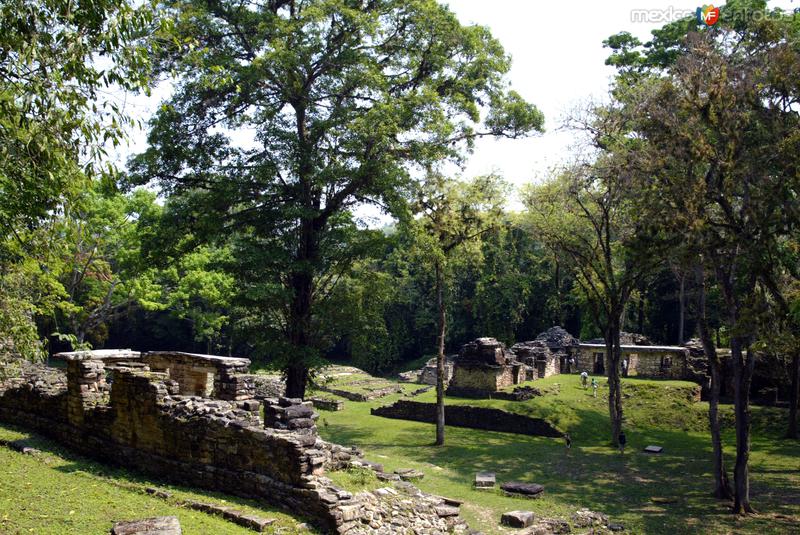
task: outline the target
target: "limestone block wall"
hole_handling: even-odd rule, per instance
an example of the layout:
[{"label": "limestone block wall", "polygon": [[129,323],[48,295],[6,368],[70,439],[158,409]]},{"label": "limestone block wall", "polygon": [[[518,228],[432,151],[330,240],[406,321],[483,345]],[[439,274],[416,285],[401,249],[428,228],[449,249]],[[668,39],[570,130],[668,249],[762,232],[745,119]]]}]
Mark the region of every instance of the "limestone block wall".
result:
[{"label": "limestone block wall", "polygon": [[543,373],[540,373],[540,376],[544,378],[552,376],[560,373],[560,360],[558,356],[551,353],[544,362],[543,369]]},{"label": "limestone block wall", "polygon": [[627,358],[629,363],[628,376],[662,377],[664,378],[679,379],[685,378],[687,374],[686,363],[686,355],[678,352],[666,351],[649,351],[645,353],[624,353],[622,358]]},{"label": "limestone block wall", "polygon": [[68,395],[67,399],[68,415],[68,421],[73,425],[82,426],[86,411],[99,405],[106,401],[109,391],[105,376],[104,365],[102,361],[88,360],[78,357],[67,361],[67,371]]},{"label": "limestone block wall", "polygon": [[[326,532],[341,534],[379,534],[406,533],[408,526],[460,525],[449,511],[445,516],[412,497],[406,510],[396,511],[378,495],[353,495],[336,487],[323,474],[326,467],[343,467],[356,452],[320,440],[313,424],[315,414],[300,400],[277,399],[268,428],[259,416],[260,403],[254,400],[223,400],[181,395],[182,385],[166,373],[114,365],[110,386],[105,381],[105,370],[102,361],[69,361],[66,375],[54,374],[42,377],[24,377],[0,384],[0,420],[32,428],[88,455],[183,483],[258,499],[301,513]],[[381,516],[380,511],[389,511],[389,516]]]},{"label": "limestone block wall", "polygon": [[[636,376],[657,378],[680,379],[686,378],[688,373],[687,366],[687,351],[683,348],[669,348],[661,346],[627,346],[622,349],[622,358],[628,362],[628,376]],[[605,356],[605,348],[592,345],[584,344],[576,356],[576,367],[578,372],[586,371],[591,374],[595,372],[595,362],[598,355],[602,354],[601,358],[606,376],[608,369],[608,360]]]},{"label": "limestone block wall", "polygon": [[448,392],[455,394],[460,391],[487,391],[492,392],[504,387],[514,385],[514,372],[512,366],[465,365],[461,364],[454,367],[453,375]]},{"label": "limestone block wall", "polygon": [[[555,438],[561,437],[562,433],[556,429],[543,419],[534,418],[497,409],[456,405],[446,405],[445,410],[445,418],[447,425],[485,430]],[[383,417],[431,423],[436,422],[436,405],[432,403],[426,403],[404,400],[400,400],[391,405],[371,409],[371,414]]]},{"label": "limestone block wall", "polygon": [[167,373],[171,379],[177,381],[181,394],[230,400],[251,399],[255,393],[255,386],[252,377],[248,375],[250,359],[178,352],[155,352],[145,353],[140,359],[153,370]]}]

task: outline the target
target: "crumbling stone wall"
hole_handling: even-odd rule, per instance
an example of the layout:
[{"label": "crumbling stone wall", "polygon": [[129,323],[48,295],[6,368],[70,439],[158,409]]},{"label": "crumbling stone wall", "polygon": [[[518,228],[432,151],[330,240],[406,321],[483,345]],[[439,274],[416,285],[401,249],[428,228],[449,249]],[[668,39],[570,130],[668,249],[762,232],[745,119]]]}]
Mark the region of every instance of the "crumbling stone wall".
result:
[{"label": "crumbling stone wall", "polygon": [[523,364],[517,361],[514,354],[506,349],[505,345],[493,338],[479,338],[462,346],[459,356],[454,360],[453,374],[447,393],[450,395],[472,397],[481,396],[487,392],[493,392],[505,387],[511,386],[523,381],[528,377]]},{"label": "crumbling stone wall", "polygon": [[[418,382],[424,384],[433,385],[437,385],[437,358],[433,358],[428,360],[425,366],[420,371]],[[449,384],[452,379],[454,371],[454,361],[456,357],[455,355],[445,355],[445,387]]]},{"label": "crumbling stone wall", "polygon": [[[185,385],[168,373],[116,363],[113,367],[109,386],[103,361],[84,356],[68,360],[67,374],[51,373],[31,374],[0,384],[0,420],[32,428],[88,455],[187,484],[263,500],[303,514],[326,532],[345,534],[407,533],[407,526],[430,526],[415,533],[425,534],[442,533],[431,526],[439,526],[444,518],[453,526],[450,513],[441,515],[424,500],[411,500],[406,511],[396,511],[378,495],[354,495],[334,486],[323,474],[326,468],[344,468],[358,452],[322,441],[317,435],[313,410],[303,401],[284,398],[265,400],[266,422],[259,415],[261,403],[254,399],[214,399],[180,394]],[[217,368],[214,391],[237,398],[245,397],[238,382],[229,380],[238,373],[223,373]],[[216,388],[219,383],[235,383],[236,389]],[[238,365],[228,369],[240,372]],[[153,365],[163,364],[152,358]]]},{"label": "crumbling stone wall", "polygon": [[165,352],[158,351],[145,353],[141,360],[154,371],[168,372],[170,378],[178,383],[181,394],[232,400],[253,398],[255,390],[254,382],[248,374],[250,362],[248,359],[210,355],[206,355],[177,352]]},{"label": "crumbling stone wall", "polygon": [[[563,436],[560,432],[543,419],[534,418],[497,409],[456,405],[446,405],[445,410],[445,421],[451,426],[485,430],[557,438]],[[426,403],[404,400],[400,400],[391,405],[371,409],[371,414],[384,417],[429,423],[436,423],[436,405],[432,403]]]}]

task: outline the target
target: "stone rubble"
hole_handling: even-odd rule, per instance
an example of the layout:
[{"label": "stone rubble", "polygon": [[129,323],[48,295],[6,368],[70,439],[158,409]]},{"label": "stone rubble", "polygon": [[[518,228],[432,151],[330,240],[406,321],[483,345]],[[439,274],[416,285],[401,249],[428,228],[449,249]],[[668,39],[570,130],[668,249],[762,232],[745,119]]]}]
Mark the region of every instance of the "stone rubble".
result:
[{"label": "stone rubble", "polygon": [[[247,370],[247,359],[161,352],[143,355],[134,367],[120,360],[107,370],[103,361],[82,356],[68,359],[66,374],[40,369],[0,383],[0,421],[32,428],[88,456],[128,467],[181,483],[261,500],[303,515],[326,533],[360,535],[467,533],[467,527],[453,503],[424,493],[406,481],[392,481],[391,491],[352,493],[336,487],[324,472],[349,467],[355,462],[367,464],[359,450],[329,443],[317,436],[316,413],[311,402],[283,397],[256,399],[251,380],[240,380]],[[264,523],[243,513],[237,516],[254,527]],[[259,414],[263,404],[264,420]]]}]

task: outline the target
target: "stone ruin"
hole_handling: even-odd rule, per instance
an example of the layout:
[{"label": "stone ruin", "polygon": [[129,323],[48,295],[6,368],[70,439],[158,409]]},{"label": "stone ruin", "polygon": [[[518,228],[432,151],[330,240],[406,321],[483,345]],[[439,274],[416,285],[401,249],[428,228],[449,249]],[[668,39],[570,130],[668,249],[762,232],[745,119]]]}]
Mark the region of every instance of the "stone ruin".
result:
[{"label": "stone ruin", "polygon": [[493,338],[478,338],[464,345],[452,365],[452,375],[447,394],[464,397],[484,397],[507,387],[565,372],[569,374],[579,353],[580,342],[561,327],[556,326],[538,335],[535,340],[517,343],[508,350],[505,345]]},{"label": "stone ruin", "polygon": [[467,397],[483,397],[488,392],[494,392],[503,388],[536,378],[534,369],[518,361],[515,354],[507,349],[505,345],[493,338],[479,338],[464,345],[454,362],[452,378],[447,391],[448,395]]},{"label": "stone ruin", "polygon": [[465,523],[443,498],[426,495],[409,485],[399,491],[389,488],[354,494],[336,487],[324,472],[361,464],[359,451],[323,441],[317,434],[316,415],[310,402],[286,398],[259,398],[248,370],[249,359],[171,352],[136,353],[107,351],[66,353],[59,356],[66,361],[66,373],[42,366],[28,367],[21,376],[0,383],[0,421],[31,428],[93,458],[133,468],[172,481],[260,500],[300,513],[325,532],[352,535],[405,533],[430,534],[468,531]]},{"label": "stone ruin", "polygon": [[570,373],[579,351],[580,341],[559,326],[555,326],[538,335],[535,340],[518,343],[512,346],[511,350],[521,362],[536,369],[537,377],[544,378],[561,373]]},{"label": "stone ruin", "polygon": [[[426,364],[422,369],[417,382],[424,384],[433,385],[437,385],[437,357],[428,360]],[[455,355],[445,355],[445,384],[449,384],[453,376],[454,364],[456,357]]]}]

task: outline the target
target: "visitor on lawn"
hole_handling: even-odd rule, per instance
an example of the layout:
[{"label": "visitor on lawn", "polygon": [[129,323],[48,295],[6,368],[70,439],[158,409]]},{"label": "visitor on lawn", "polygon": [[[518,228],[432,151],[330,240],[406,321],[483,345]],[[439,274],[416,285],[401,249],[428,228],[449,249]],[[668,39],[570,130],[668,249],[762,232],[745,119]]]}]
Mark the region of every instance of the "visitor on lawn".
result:
[{"label": "visitor on lawn", "polygon": [[626,445],[626,436],[624,432],[625,431],[621,431],[618,437],[619,449],[621,454],[624,454],[624,450]]},{"label": "visitor on lawn", "polygon": [[568,451],[572,448],[571,447],[572,442],[569,433],[565,433],[564,436],[565,444],[567,452]]},{"label": "visitor on lawn", "polygon": [[593,394],[596,399],[597,396],[598,383],[597,380],[595,378],[592,378],[591,385],[593,390]]},{"label": "visitor on lawn", "polygon": [[583,388],[586,389],[588,384],[588,374],[586,371],[582,371],[580,375]]}]

